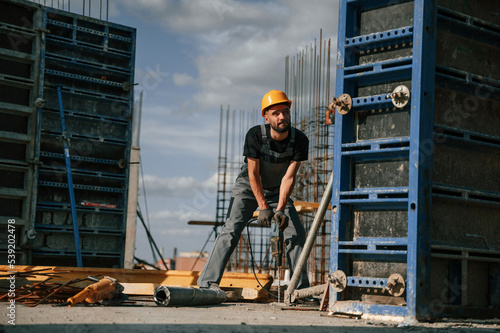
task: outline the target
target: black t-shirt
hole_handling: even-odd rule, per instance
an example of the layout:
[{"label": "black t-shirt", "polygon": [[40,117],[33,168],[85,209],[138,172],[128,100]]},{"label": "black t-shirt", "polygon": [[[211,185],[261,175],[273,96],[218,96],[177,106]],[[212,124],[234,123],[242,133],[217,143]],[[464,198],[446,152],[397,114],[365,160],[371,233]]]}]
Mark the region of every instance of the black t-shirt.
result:
[{"label": "black t-shirt", "polygon": [[[266,155],[265,154],[265,159],[271,159],[267,162],[276,163],[283,163],[291,160],[296,161],[304,161],[308,159],[308,153],[309,141],[306,135],[301,131],[295,128],[295,139],[292,157],[278,158]],[[245,157],[245,164],[247,161],[247,157],[259,159],[261,156],[261,149],[263,142],[260,124],[251,128],[246,135],[243,154]],[[265,125],[268,140],[269,140],[271,150],[280,153],[285,152],[289,144],[291,135],[291,131],[286,139],[279,141],[272,139],[270,132],[270,124]]]}]

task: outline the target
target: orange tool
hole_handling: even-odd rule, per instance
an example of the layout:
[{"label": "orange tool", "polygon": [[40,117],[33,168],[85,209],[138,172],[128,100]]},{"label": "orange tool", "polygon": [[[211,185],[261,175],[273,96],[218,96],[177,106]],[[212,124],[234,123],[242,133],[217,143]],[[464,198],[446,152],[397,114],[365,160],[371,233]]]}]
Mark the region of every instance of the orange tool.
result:
[{"label": "orange tool", "polygon": [[84,301],[88,303],[96,303],[105,300],[112,299],[119,295],[124,289],[122,285],[120,285],[116,279],[106,276],[100,280],[94,277],[89,277],[90,280],[97,282],[88,286],[83,290],[74,296],[69,298],[68,298],[66,302],[61,304],[61,306],[67,305],[72,306],[79,303]]}]

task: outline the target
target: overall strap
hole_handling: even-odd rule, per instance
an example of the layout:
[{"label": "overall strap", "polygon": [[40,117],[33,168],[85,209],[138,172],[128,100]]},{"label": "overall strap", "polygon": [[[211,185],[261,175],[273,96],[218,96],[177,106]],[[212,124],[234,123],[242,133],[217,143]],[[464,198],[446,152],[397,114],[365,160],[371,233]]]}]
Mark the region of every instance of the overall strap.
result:
[{"label": "overall strap", "polygon": [[291,135],[289,143],[285,152],[281,153],[276,152],[271,150],[270,144],[270,140],[268,138],[266,131],[265,124],[261,124],[260,126],[261,128],[261,132],[263,143],[261,150],[261,153],[272,156],[278,158],[282,158],[290,156],[294,155],[293,154],[293,148],[295,140],[295,128],[291,126]]}]

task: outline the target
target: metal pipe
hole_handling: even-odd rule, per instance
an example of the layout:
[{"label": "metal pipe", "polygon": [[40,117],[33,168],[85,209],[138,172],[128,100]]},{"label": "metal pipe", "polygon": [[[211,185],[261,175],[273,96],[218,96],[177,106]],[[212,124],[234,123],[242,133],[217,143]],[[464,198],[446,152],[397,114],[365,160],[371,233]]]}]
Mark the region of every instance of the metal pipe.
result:
[{"label": "metal pipe", "polygon": [[137,109],[134,108],[132,123],[132,146],[139,147],[140,147],[140,137],[141,121],[142,115],[143,93],[143,89],[140,94],[139,103]]},{"label": "metal pipe", "polygon": [[71,166],[71,162],[69,148],[69,140],[66,129],[65,119],[62,98],[61,86],[59,85],[56,87],[57,91],[58,102],[60,118],[62,134],[63,146],[65,161],[67,180],[68,189],[70,202],[70,208],[72,220],[75,248],[76,255],[77,267],[83,267],[78,225],[74,189]]},{"label": "metal pipe", "polygon": [[297,299],[303,298],[305,297],[319,295],[323,294],[326,288],[327,284],[324,284],[320,285],[308,288],[296,290],[293,292],[292,301],[293,302]]},{"label": "metal pipe", "polygon": [[226,293],[220,289],[209,289],[189,287],[182,287],[160,286],[155,290],[154,297],[155,303],[159,306],[183,306],[206,305],[213,305],[225,302],[227,299]]},{"label": "metal pipe", "polygon": [[332,172],[328,183],[315,216],[303,249],[300,255],[297,265],[294,270],[294,273],[291,280],[285,293],[285,304],[292,304],[292,296],[298,284],[299,279],[306,264],[311,251],[318,231],[323,221],[323,219],[327,210],[332,197],[333,177],[333,172]]}]

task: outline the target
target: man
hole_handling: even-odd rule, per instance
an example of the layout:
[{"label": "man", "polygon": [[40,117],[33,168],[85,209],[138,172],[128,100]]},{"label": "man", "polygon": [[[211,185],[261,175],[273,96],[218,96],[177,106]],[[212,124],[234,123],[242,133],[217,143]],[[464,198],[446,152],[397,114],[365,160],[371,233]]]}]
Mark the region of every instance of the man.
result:
[{"label": "man", "polygon": [[[228,210],[227,220],[215,242],[213,249],[198,279],[198,286],[202,288],[217,288],[227,263],[237,244],[244,228],[252,217],[254,211],[259,208],[258,221],[264,225],[269,226],[273,218],[277,220],[284,235],[285,253],[292,272],[298,260],[305,241],[306,235],[304,228],[290,198],[295,183],[297,172],[302,161],[307,160],[309,140],[306,135],[299,130],[291,127],[290,114],[291,102],[283,91],[271,90],[262,99],[262,115],[267,123],[253,127],[247,132],[244,147],[245,163],[236,180]],[[310,287],[305,269],[298,283],[297,289]]]}]

